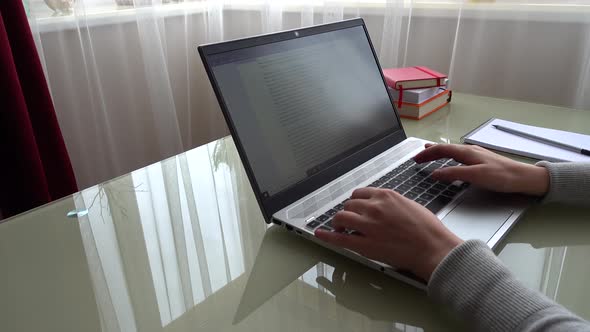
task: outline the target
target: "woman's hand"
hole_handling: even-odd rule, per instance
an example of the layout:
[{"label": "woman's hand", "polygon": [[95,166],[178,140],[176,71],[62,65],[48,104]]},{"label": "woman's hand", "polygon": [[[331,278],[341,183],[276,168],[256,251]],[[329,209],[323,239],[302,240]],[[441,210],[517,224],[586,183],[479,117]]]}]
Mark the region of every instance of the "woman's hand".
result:
[{"label": "woman's hand", "polygon": [[416,164],[444,158],[451,158],[465,165],[444,168],[435,170],[432,174],[432,179],[451,182],[455,180],[461,180],[492,191],[521,193],[538,196],[545,195],[549,187],[549,174],[547,169],[543,167],[517,162],[475,145],[427,144],[425,149],[414,157]]},{"label": "woman's hand", "polygon": [[[463,241],[450,231],[428,210],[421,205],[404,197],[393,190],[368,187],[355,190],[352,194],[351,199],[344,204],[344,210],[336,214],[332,223],[335,228],[335,232],[316,230],[315,235],[326,242],[334,245],[352,250],[368,258],[383,262],[395,267],[409,270],[428,282],[431,274],[442,260],[451,250]],[[357,234],[351,235],[341,232],[345,229],[356,230]]]},{"label": "woman's hand", "polygon": [[[315,235],[330,244],[352,250],[366,257],[403,269],[407,269],[428,282],[434,270],[449,252],[463,241],[444,226],[431,212],[421,205],[404,197],[392,190],[368,187],[355,190],[344,206],[344,210],[336,214],[332,223],[335,228],[335,232],[316,230]],[[465,165],[448,167],[436,170],[431,174],[434,179],[450,182],[460,180],[491,190],[503,192],[516,192],[541,196],[547,192],[549,184],[549,174],[545,168],[517,162],[493,153],[477,146],[439,144],[435,145],[428,144],[424,150],[413,158],[418,164],[443,158],[452,158]],[[343,232],[345,229],[357,231],[351,235]]]}]

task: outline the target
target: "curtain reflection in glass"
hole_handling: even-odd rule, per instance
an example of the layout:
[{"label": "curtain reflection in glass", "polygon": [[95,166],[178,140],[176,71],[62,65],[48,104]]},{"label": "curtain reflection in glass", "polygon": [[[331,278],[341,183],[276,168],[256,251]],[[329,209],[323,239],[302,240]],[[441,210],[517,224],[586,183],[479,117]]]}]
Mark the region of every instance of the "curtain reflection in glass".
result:
[{"label": "curtain reflection in glass", "polygon": [[100,186],[95,186],[75,195],[76,209],[88,208],[88,213],[86,217],[80,219],[80,227],[84,246],[88,261],[99,313],[104,330],[111,331],[136,331],[134,315],[128,291],[125,275],[123,271],[122,263],[113,220],[108,212],[109,206],[109,200],[104,187]]},{"label": "curtain reflection in glass", "polygon": [[[148,254],[163,325],[173,320],[244,272],[243,256],[236,209],[236,197],[227,165],[221,165],[215,169],[211,162],[212,148],[208,145],[133,173],[134,184],[145,183],[150,195],[137,195],[137,199],[148,250]],[[187,188],[191,194],[187,196]]]},{"label": "curtain reflection in glass", "polygon": [[[139,223],[138,236],[145,241],[145,247],[130,247],[139,252],[126,253],[132,257],[147,256],[144,274],[149,271],[155,294],[155,303],[160,315],[161,326],[165,326],[245,272],[244,249],[240,224],[240,205],[239,186],[244,183],[242,167],[237,167],[231,156],[236,152],[230,139],[226,147],[215,154],[215,142],[134,172],[130,176],[88,189],[75,198],[77,208],[90,210],[87,217],[79,219],[104,331],[132,331],[139,330],[135,315],[134,301],[128,282],[133,283],[134,279],[126,270],[120,244],[123,235],[118,233],[116,222]],[[115,214],[129,220],[113,221]],[[263,220],[255,220],[259,225],[253,228],[264,228]],[[137,221],[130,211],[137,207]]]}]

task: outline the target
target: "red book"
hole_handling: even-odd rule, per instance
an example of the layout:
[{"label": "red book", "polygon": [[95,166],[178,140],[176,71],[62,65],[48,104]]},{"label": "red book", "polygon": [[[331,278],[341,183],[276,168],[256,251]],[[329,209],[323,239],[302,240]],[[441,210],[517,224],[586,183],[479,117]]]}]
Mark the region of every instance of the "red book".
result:
[{"label": "red book", "polygon": [[441,92],[427,100],[423,102],[418,104],[403,102],[401,107],[398,107],[398,112],[402,118],[407,118],[417,120],[419,120],[435,112],[443,107],[449,103],[451,99],[451,90],[442,90]]},{"label": "red book", "polygon": [[403,98],[403,90],[411,89],[435,87],[440,86],[445,86],[447,75],[435,71],[423,66],[414,66],[416,67],[394,68],[384,69],[383,72],[387,85],[393,89],[398,90],[399,92],[398,103],[401,108],[401,102]]}]

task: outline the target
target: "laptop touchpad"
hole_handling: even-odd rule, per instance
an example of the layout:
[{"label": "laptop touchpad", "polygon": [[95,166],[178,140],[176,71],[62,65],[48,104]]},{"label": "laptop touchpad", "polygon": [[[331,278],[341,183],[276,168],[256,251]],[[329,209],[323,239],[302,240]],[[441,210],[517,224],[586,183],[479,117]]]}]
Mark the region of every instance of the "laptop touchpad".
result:
[{"label": "laptop touchpad", "polygon": [[487,242],[513,213],[513,209],[510,206],[510,204],[506,204],[504,195],[485,193],[475,190],[468,193],[469,195],[462,202],[443,218],[443,223],[453,232],[463,240],[478,239]]}]

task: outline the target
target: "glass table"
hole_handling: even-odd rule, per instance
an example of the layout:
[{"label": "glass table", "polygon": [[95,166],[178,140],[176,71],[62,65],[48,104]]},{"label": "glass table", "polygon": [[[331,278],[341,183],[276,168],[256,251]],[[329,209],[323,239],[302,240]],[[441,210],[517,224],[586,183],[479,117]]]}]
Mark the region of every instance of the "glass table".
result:
[{"label": "glass table", "polygon": [[[452,319],[423,292],[264,222],[232,140],[226,137],[9,219],[0,226],[0,331],[413,331],[468,330],[462,323]],[[544,293],[585,318],[590,318],[590,286],[586,283],[590,278],[590,208],[554,205],[539,205],[531,208],[500,245],[497,254],[525,284]],[[451,105],[420,121],[403,121],[408,135],[440,142],[458,143],[461,135],[492,117],[590,134],[590,113],[549,106],[467,95],[456,93]]]}]

